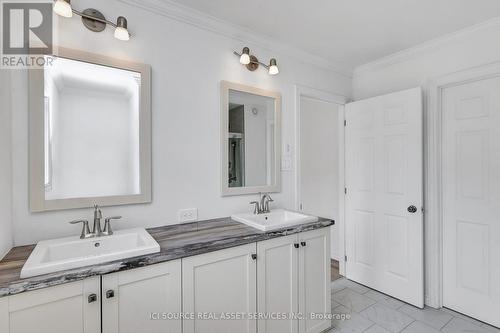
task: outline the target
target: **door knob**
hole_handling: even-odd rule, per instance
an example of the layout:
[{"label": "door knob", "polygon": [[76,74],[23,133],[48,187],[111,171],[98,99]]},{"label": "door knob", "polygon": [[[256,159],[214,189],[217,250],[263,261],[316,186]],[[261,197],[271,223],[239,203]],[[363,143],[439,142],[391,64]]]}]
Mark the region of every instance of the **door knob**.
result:
[{"label": "door knob", "polygon": [[416,213],[417,211],[417,207],[413,205],[409,206],[407,210],[408,210],[408,212],[412,213]]}]

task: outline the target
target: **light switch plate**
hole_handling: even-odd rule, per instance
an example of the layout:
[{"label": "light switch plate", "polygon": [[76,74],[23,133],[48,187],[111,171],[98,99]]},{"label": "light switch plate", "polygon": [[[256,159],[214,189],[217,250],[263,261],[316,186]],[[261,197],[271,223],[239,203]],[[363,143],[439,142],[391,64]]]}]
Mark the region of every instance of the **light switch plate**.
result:
[{"label": "light switch plate", "polygon": [[292,171],[293,167],[292,166],[292,159],[290,155],[288,154],[284,154],[282,157],[281,166],[281,170],[284,171]]},{"label": "light switch plate", "polygon": [[198,219],[198,212],[197,208],[188,208],[190,209],[185,209],[179,210],[178,215],[178,221],[182,223],[183,222],[190,222],[197,221]]}]

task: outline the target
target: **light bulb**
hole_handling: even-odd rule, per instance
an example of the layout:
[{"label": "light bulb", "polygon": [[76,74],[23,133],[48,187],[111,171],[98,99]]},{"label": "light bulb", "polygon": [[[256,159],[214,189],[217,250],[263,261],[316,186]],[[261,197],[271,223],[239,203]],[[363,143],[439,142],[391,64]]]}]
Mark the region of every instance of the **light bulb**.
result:
[{"label": "light bulb", "polygon": [[250,63],[250,54],[249,56],[250,51],[248,47],[244,47],[242,51],[242,53],[240,57],[240,62],[241,64],[246,65]]},{"label": "light bulb", "polygon": [[127,29],[120,27],[116,27],[114,34],[114,37],[120,40],[127,41],[130,39],[130,36]]},{"label": "light bulb", "polygon": [[279,73],[279,70],[277,64],[276,59],[272,58],[270,61],[269,70],[268,69],[269,75],[275,75]]},{"label": "light bulb", "polygon": [[72,17],[72,10],[70,2],[70,0],[57,0],[54,5],[53,8],[54,12],[60,16],[69,18]]},{"label": "light bulb", "polygon": [[120,15],[117,19],[117,25],[115,29],[114,36],[116,38],[120,40],[127,41],[130,39],[130,35],[127,29],[127,21],[125,17],[121,16]]}]

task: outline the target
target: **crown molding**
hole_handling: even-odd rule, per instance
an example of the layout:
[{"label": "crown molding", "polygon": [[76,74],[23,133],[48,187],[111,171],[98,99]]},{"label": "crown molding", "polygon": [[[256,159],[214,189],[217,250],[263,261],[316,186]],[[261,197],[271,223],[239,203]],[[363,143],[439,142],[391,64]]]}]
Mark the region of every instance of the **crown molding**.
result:
[{"label": "crown molding", "polygon": [[394,53],[383,57],[376,60],[356,67],[353,72],[353,77],[359,76],[365,73],[382,69],[398,63],[406,61],[437,49],[466,35],[478,32],[482,30],[500,26],[500,17],[496,17],[483,22],[482,22],[436,38],[417,45]]},{"label": "crown molding", "polygon": [[300,49],[278,41],[270,37],[253,32],[253,31],[180,4],[170,0],[118,0],[119,2],[142,9],[161,16],[199,28],[205,31],[209,31],[247,44],[255,45],[270,52],[276,52],[280,55],[290,57],[297,61],[318,67],[332,72],[338,75],[351,79],[352,77],[352,68],[345,68],[328,60]]}]

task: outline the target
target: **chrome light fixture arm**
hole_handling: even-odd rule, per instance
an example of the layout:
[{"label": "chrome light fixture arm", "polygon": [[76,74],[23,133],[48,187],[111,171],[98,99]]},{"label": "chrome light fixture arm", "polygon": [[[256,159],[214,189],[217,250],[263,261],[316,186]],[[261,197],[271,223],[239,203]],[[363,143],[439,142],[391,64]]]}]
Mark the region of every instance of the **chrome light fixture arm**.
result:
[{"label": "chrome light fixture arm", "polygon": [[103,31],[107,24],[115,28],[115,38],[122,40],[128,40],[131,35],[127,28],[127,21],[125,17],[119,16],[116,23],[107,20],[102,13],[95,9],[91,8],[85,9],[84,11],[80,11],[73,8],[70,0],[54,0],[54,12],[61,16],[69,18],[74,14],[80,16],[85,27],[92,31],[97,32]]},{"label": "chrome light fixture arm", "polygon": [[251,54],[250,55],[250,50],[248,47],[244,47],[241,53],[234,51],[233,50],[233,54],[240,58],[240,63],[246,66],[249,71],[254,71],[260,66],[262,66],[268,71],[269,75],[274,75],[279,74],[279,70],[277,64],[276,58],[271,58],[268,65],[264,63],[259,61],[257,57]]}]

